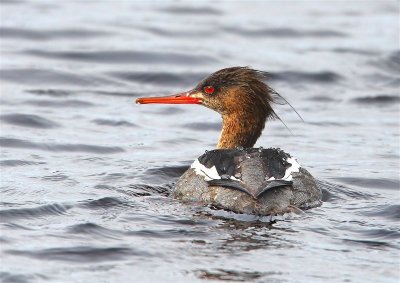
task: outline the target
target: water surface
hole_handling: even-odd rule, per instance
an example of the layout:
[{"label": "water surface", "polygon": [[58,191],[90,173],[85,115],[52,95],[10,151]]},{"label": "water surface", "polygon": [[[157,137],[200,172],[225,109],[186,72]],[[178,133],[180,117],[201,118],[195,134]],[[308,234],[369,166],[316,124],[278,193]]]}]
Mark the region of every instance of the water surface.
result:
[{"label": "water surface", "polygon": [[[397,1],[345,2],[244,2],[201,3],[108,1],[92,3],[84,1],[1,1],[1,69],[0,159],[1,173],[1,254],[0,277],[2,282],[383,282],[399,281],[400,158],[399,141],[400,86],[399,5]],[[185,205],[168,196],[174,182],[197,156],[214,147],[218,139],[221,120],[217,114],[199,106],[135,105],[134,101],[138,96],[163,95],[188,90],[206,75],[222,67],[247,65],[270,73],[269,84],[293,104],[304,119],[303,123],[288,106],[276,105],[276,111],[290,128],[291,133],[278,121],[269,122],[257,146],[279,147],[291,153],[318,178],[325,191],[323,206],[272,224],[265,218],[234,214],[196,205]]]}]

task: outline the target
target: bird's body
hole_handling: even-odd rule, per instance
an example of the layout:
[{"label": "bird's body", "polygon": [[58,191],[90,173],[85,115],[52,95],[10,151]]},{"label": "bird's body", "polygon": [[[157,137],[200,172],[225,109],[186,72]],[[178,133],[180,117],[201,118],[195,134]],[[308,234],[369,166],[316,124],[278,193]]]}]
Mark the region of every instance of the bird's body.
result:
[{"label": "bird's body", "polygon": [[317,186],[315,180],[308,171],[301,167],[293,157],[279,149],[252,148],[260,135],[268,118],[278,118],[270,105],[273,101],[272,95],[274,91],[261,81],[262,77],[260,72],[244,67],[234,67],[217,71],[205,79],[192,91],[168,97],[138,98],[137,103],[202,104],[220,113],[223,119],[222,131],[216,150],[208,151],[197,159],[178,181],[173,192],[174,197],[185,202],[197,202],[240,213],[263,215],[274,215],[306,209],[321,205],[321,191]]},{"label": "bird's body", "polygon": [[228,209],[235,212],[260,215],[281,214],[319,206],[321,202],[321,194],[314,179],[308,171],[303,168],[288,154],[279,149],[246,148],[248,149],[240,149],[225,149],[208,151],[197,159],[178,181],[173,193],[174,197],[185,202],[198,202],[212,205],[217,208]]}]

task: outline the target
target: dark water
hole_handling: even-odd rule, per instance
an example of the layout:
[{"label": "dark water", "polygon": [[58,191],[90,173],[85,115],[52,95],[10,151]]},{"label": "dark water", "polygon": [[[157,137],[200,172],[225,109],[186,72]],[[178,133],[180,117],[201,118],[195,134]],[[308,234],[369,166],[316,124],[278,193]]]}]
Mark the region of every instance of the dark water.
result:
[{"label": "dark water", "polygon": [[[156,2],[105,1],[101,3],[92,1],[1,1],[1,139],[1,246],[1,282],[390,282],[399,281],[400,158],[399,141],[400,84],[399,5],[398,1],[380,1],[282,2]],[[269,123],[258,145],[282,148],[291,153],[318,178],[326,191],[323,206],[272,224],[267,219],[229,213],[177,202],[168,196],[172,184],[195,158],[205,150],[215,146],[219,134],[220,116],[199,106],[135,105],[133,100],[139,96],[168,94],[189,89],[207,74],[221,68],[236,65],[247,65],[271,73],[270,84],[293,104],[306,122],[301,121],[288,106],[276,106],[276,110],[290,128],[292,133],[276,120]]]}]

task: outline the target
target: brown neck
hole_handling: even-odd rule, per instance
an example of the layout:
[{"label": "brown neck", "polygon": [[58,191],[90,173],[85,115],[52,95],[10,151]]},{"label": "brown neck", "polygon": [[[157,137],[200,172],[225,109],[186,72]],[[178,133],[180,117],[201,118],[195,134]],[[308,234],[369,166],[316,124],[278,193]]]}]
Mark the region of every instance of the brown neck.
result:
[{"label": "brown neck", "polygon": [[241,113],[235,113],[223,115],[223,125],[220,137],[217,146],[218,149],[226,149],[231,148],[242,147],[246,148],[253,147],[263,130],[265,125],[266,117],[265,115],[258,115],[254,112],[250,113],[243,112]]}]

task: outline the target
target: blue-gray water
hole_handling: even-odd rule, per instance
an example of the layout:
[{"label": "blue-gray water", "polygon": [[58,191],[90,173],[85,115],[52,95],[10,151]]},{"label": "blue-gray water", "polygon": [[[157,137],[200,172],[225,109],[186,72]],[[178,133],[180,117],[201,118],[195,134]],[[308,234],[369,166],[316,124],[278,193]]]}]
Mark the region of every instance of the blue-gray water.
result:
[{"label": "blue-gray water", "polygon": [[[122,1],[1,1],[1,139],[0,277],[2,282],[383,282],[398,282],[400,265],[399,126],[400,99],[399,2],[390,1],[212,2],[158,2],[154,3]],[[188,90],[206,75],[221,68],[245,64],[271,73],[270,84],[293,105],[306,121],[301,121],[288,106],[276,105],[276,110],[291,130],[292,134],[278,121],[269,122],[257,146],[280,147],[294,155],[303,166],[307,167],[328,191],[323,206],[272,224],[251,216],[235,215],[198,206],[182,204],[167,196],[172,184],[194,158],[216,145],[221,121],[217,114],[200,106],[134,105],[134,99],[140,96],[163,95]]]}]

